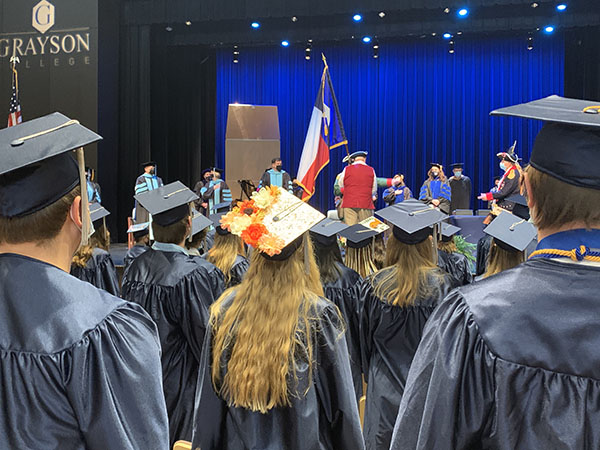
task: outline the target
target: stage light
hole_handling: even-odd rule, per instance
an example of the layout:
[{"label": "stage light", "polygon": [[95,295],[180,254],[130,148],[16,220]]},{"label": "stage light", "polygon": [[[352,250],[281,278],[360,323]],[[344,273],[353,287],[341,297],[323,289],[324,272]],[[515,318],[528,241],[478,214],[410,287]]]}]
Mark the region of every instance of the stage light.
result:
[{"label": "stage light", "polygon": [[433,32],[431,34],[434,38],[437,34],[438,33]]},{"label": "stage light", "polygon": [[449,54],[453,54],[455,53],[454,42],[452,39],[450,42],[449,40],[449,48],[448,50]]},{"label": "stage light", "polygon": [[185,22],[186,27],[187,26],[191,26],[192,24],[192,22],[188,20],[188,21]]},{"label": "stage light", "polygon": [[252,28],[256,29],[260,28],[260,23],[258,22],[252,22],[251,25]]},{"label": "stage light", "polygon": [[306,60],[310,60],[311,59],[312,41],[313,40],[309,40],[307,43],[305,50],[305,58]]},{"label": "stage light", "polygon": [[452,34],[448,33],[444,33],[443,36],[444,39],[450,39],[452,38]]},{"label": "stage light", "polygon": [[173,30],[174,29],[170,26],[168,26],[164,29],[168,32],[172,32]]},{"label": "stage light", "polygon": [[556,9],[561,12],[566,10],[567,9],[567,5],[563,3],[556,5]]},{"label": "stage light", "polygon": [[289,45],[289,41],[285,40],[283,40],[282,39],[281,44],[284,47],[288,47]]},{"label": "stage light", "polygon": [[375,42],[372,48],[373,50],[373,58],[376,59],[379,57],[379,47],[378,42]]},{"label": "stage light", "polygon": [[384,14],[386,13],[382,11],[378,13],[378,15],[380,18],[384,18],[386,14]]},{"label": "stage light", "polygon": [[290,19],[294,22],[297,22],[298,20],[297,16],[294,16]]},{"label": "stage light", "polygon": [[531,36],[529,36],[527,40],[527,50],[529,51],[533,50],[534,46],[533,45],[533,37]]},{"label": "stage light", "polygon": [[356,22],[358,22],[362,21],[362,15],[358,14],[356,14],[353,16],[353,20]]},{"label": "stage light", "polygon": [[553,33],[555,29],[554,26],[550,25],[549,25],[545,27],[544,28],[544,32],[547,34],[551,34]]},{"label": "stage light", "polygon": [[233,63],[235,64],[239,63],[239,53],[240,55],[239,49],[237,45],[234,45],[233,50]]},{"label": "stage light", "polygon": [[444,10],[445,15],[446,14],[449,14],[450,12],[450,8],[446,7]]},{"label": "stage light", "polygon": [[462,8],[457,11],[457,15],[462,18],[464,18],[468,16],[469,14],[469,10],[466,8]]},{"label": "stage light", "polygon": [[362,39],[363,43],[370,43],[372,39],[370,36],[364,36]]},{"label": "stage light", "polygon": [[540,5],[536,2],[533,2],[531,5],[532,8],[536,8]]}]

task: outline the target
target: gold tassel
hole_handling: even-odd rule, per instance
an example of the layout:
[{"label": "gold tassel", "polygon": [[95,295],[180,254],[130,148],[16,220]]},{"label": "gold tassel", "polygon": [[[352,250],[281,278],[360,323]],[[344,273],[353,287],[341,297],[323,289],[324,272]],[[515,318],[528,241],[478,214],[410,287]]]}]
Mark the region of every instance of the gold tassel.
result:
[{"label": "gold tassel", "polygon": [[81,241],[80,245],[83,246],[87,245],[89,240],[90,223],[89,204],[89,200],[87,194],[87,180],[85,172],[85,160],[83,147],[81,147],[76,150],[77,159],[79,168],[79,173],[81,189],[81,210],[82,220]]}]

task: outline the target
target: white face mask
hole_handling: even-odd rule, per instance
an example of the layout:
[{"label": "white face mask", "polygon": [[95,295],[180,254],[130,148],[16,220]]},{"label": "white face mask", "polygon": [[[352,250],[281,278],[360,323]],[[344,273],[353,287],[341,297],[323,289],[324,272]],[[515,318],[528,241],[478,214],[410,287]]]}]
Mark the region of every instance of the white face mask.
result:
[{"label": "white face mask", "polygon": [[[90,229],[88,235],[88,239],[94,234],[95,230],[93,223],[90,219]],[[70,217],[73,222],[81,233],[82,232],[82,228],[78,225],[77,226],[77,222],[74,218],[72,214],[72,208],[70,211]]]}]

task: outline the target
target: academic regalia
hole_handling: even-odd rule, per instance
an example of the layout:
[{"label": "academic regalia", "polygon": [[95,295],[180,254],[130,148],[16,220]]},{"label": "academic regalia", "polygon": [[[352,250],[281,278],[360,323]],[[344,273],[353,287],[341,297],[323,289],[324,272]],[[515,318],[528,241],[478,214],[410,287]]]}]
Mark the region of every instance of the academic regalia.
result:
[{"label": "academic regalia", "polygon": [[451,194],[451,188],[447,181],[443,182],[438,178],[432,180],[427,179],[422,185],[419,196],[419,200],[423,201],[426,203],[430,204],[432,200],[436,199],[440,201],[439,209],[446,214],[450,214]]},{"label": "academic regalia", "polygon": [[[156,175],[145,173],[137,177],[134,189],[135,196],[139,194],[157,189],[163,186],[164,184],[161,178]],[[135,205],[135,215],[134,219],[136,223],[141,223],[146,222],[150,219],[148,213],[142,206],[140,208],[136,200]]]},{"label": "academic regalia", "polygon": [[227,288],[231,287],[236,286],[241,283],[242,280],[249,267],[250,263],[248,259],[240,255],[237,255],[234,264],[231,269],[230,274],[230,280],[227,284]]},{"label": "academic regalia", "polygon": [[[155,242],[152,247],[136,259],[124,272],[122,290],[123,298],[141,305],[151,316],[157,325],[162,349],[163,386],[169,419],[170,446],[179,439],[191,441],[192,433],[193,405],[202,344],[209,316],[209,307],[224,291],[223,274],[214,266],[200,258],[188,255],[186,250],[175,244]],[[189,215],[189,204],[198,197],[180,182],[174,182],[157,190],[137,196],[137,200],[153,215],[153,222],[163,226],[169,226]]]},{"label": "academic regalia", "polygon": [[0,396],[3,400],[0,415],[0,432],[2,447],[15,449],[54,448],[79,450],[90,449],[149,449],[164,450],[167,446],[167,419],[160,380],[161,369],[159,363],[160,347],[155,325],[140,306],[127,303],[44,262],[14,254],[1,254],[0,259],[0,371]]},{"label": "academic regalia", "polygon": [[438,267],[450,275],[453,280],[453,287],[463,286],[473,282],[473,276],[470,269],[469,261],[466,256],[458,252],[448,253],[444,251],[438,250]]},{"label": "academic regalia", "polygon": [[348,346],[348,351],[353,382],[357,400],[363,395],[362,375],[360,355],[359,316],[363,303],[365,286],[363,281],[358,273],[340,263],[335,263],[341,273],[339,278],[336,281],[323,284],[324,293],[326,298],[333,302],[339,309],[346,324],[346,342]]},{"label": "academic regalia", "polygon": [[[384,195],[383,197],[385,202],[389,205],[401,203],[406,200],[412,198],[412,194],[409,188],[405,186],[393,187],[393,186],[388,188],[384,191]],[[398,190],[402,192],[399,194],[395,194]]]},{"label": "academic regalia", "polygon": [[[366,448],[370,450],[388,450],[411,362],[419,344],[426,321],[448,292],[453,287],[449,275],[435,268],[431,278],[434,293],[426,298],[417,298],[412,306],[406,307],[395,306],[384,302],[374,295],[372,288],[366,297],[360,320],[360,345],[367,389],[364,422],[364,433]],[[371,286],[393,268],[386,268],[370,276],[366,281]]]},{"label": "academic regalia", "polygon": [[217,268],[200,258],[193,257],[178,251],[161,251],[150,249],[135,260],[127,269],[123,278],[123,298],[139,304],[150,314],[158,327],[162,350],[163,385],[170,425],[170,445],[180,439],[191,440],[192,430],[193,402],[201,350],[209,314],[208,309],[212,303],[224,291],[223,276]]},{"label": "academic regalia", "polygon": [[269,169],[264,172],[259,183],[258,189],[269,186],[276,186],[285,189],[289,192],[293,194],[293,185],[291,177],[285,170],[278,171],[274,169]]},{"label": "academic regalia", "polygon": [[493,237],[486,235],[479,239],[477,244],[476,269],[476,276],[482,275],[485,273],[487,266],[487,259],[490,251]]},{"label": "academic regalia", "polygon": [[[314,363],[312,378],[309,379],[308,366],[304,360],[296,360],[297,387],[298,395],[290,395],[291,407],[276,407],[264,414],[230,406],[216,394],[212,382],[211,371],[212,339],[206,339],[203,346],[201,369],[198,379],[193,448],[231,450],[260,449],[274,449],[297,450],[303,449],[344,450],[364,449],[348,357],[347,345],[336,307],[328,300],[320,298],[315,305],[315,313],[319,323],[311,322],[316,327],[307,334],[313,338]],[[233,292],[223,305],[226,310],[231,304]],[[209,326],[207,337],[213,333]],[[291,385],[296,384],[290,380]]]},{"label": "academic regalia", "polygon": [[125,257],[124,258],[124,264],[125,268],[129,267],[134,260],[139,256],[148,250],[150,247],[146,245],[135,245],[128,249],[128,250]]},{"label": "academic regalia", "polygon": [[471,180],[469,177],[462,175],[458,180],[454,176],[449,179],[449,183],[451,190],[451,194],[450,213],[454,213],[455,210],[460,209],[471,209],[472,187]]},{"label": "academic regalia", "polygon": [[109,253],[101,248],[94,248],[92,255],[86,264],[86,267],[82,267],[72,264],[70,274],[81,280],[90,283],[98,288],[106,291],[115,296],[119,296],[119,286],[118,277],[114,263]]}]

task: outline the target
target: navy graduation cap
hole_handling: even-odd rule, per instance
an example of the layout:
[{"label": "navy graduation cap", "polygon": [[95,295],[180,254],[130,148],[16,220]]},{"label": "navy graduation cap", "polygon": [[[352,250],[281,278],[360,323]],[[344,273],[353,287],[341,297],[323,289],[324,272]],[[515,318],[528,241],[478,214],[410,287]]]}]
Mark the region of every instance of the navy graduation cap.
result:
[{"label": "navy graduation cap", "polygon": [[513,202],[514,206],[512,212],[515,215],[522,219],[529,220],[530,216],[528,204],[527,200],[522,194],[517,194],[506,198],[506,201]]},{"label": "navy graduation cap", "polygon": [[208,218],[202,214],[194,210],[194,214],[192,218],[192,229],[191,233],[193,237],[194,236],[209,227],[213,225],[213,221]]},{"label": "navy graduation cap", "polygon": [[451,240],[454,235],[460,231],[461,231],[461,228],[447,223],[441,223],[441,229],[442,241],[447,242]]},{"label": "navy graduation cap", "polygon": [[401,203],[388,207],[376,212],[376,214],[393,225],[393,234],[398,240],[407,244],[416,244],[425,240],[431,233],[430,227],[435,224],[449,217],[433,207],[415,199],[410,199]]},{"label": "navy graduation cap", "polygon": [[546,122],[540,132],[536,137],[529,164],[536,169],[566,183],[580,187],[596,189],[600,189],[600,173],[598,169],[600,162],[600,106],[598,102],[565,98],[554,95],[547,98],[495,110],[489,114],[496,116],[509,116],[541,120]]},{"label": "navy graduation cap", "polygon": [[328,219],[325,219],[310,229],[310,237],[319,244],[326,247],[335,244],[337,241],[337,234],[350,227],[344,223],[340,221]]},{"label": "navy graduation cap", "polygon": [[490,225],[485,228],[484,232],[495,239],[499,246],[509,251],[524,251],[537,235],[537,230],[532,224],[508,212],[503,212],[495,218]]},{"label": "navy graduation cap", "polygon": [[217,234],[223,235],[227,235],[231,233],[225,228],[221,227],[221,218],[227,214],[227,212],[220,212],[222,213],[218,213],[211,215],[210,215],[209,219],[211,220],[212,224],[215,229]]},{"label": "navy graduation cap", "polygon": [[54,203],[74,189],[82,180],[79,167],[69,152],[78,149],[102,139],[99,135],[60,113],[54,113],[49,115],[22,123],[16,126],[0,130],[0,215],[7,217],[23,217],[34,213]]},{"label": "navy graduation cap", "polygon": [[110,212],[103,207],[100,203],[91,203],[89,206],[91,222],[93,223],[104,218],[109,215],[110,215]]},{"label": "navy graduation cap", "polygon": [[366,227],[360,224],[356,224],[342,230],[339,235],[346,238],[346,242],[348,247],[358,249],[365,247],[372,243],[372,238],[380,233],[379,231]]},{"label": "navy graduation cap", "polygon": [[133,197],[152,215],[152,220],[161,226],[167,226],[175,223],[190,214],[190,203],[200,198],[181,182],[177,181],[154,190],[141,193]]}]

